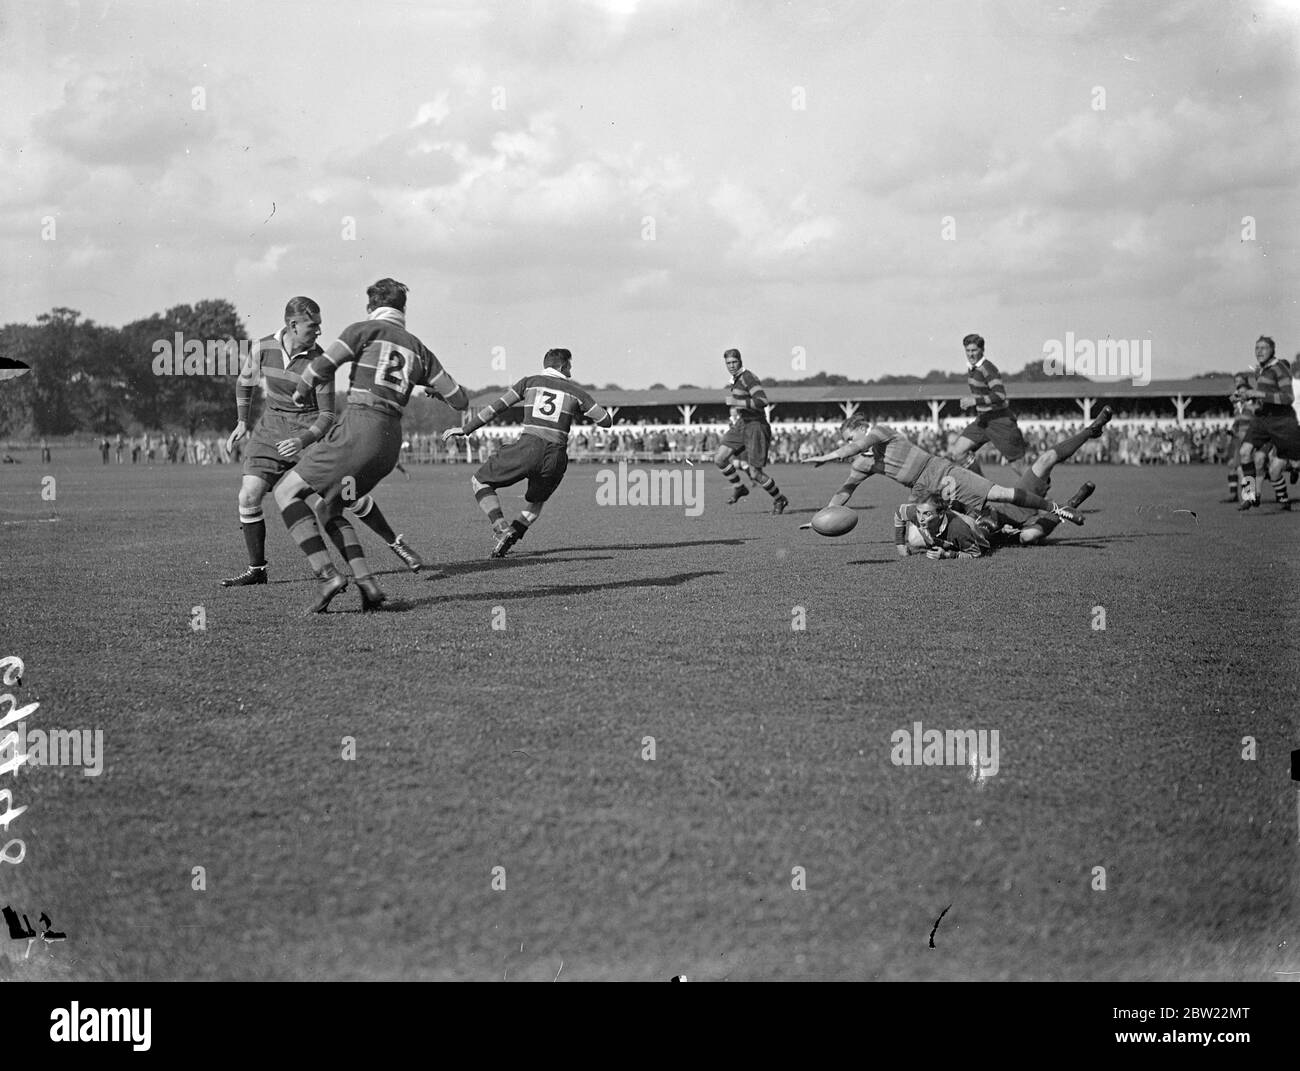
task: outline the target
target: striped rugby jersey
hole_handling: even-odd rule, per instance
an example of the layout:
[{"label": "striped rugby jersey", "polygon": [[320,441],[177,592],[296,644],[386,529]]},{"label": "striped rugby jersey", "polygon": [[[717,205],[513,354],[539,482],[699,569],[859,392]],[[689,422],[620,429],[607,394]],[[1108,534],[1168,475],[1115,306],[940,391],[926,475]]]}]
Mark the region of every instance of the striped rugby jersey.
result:
[{"label": "striped rugby jersey", "polygon": [[766,411],[768,401],[759,379],[749,370],[743,368],[731,378],[730,393],[747,397],[759,408],[735,408],[734,412],[743,421],[758,421],[767,422]]},{"label": "striped rugby jersey", "polygon": [[1294,392],[1290,362],[1280,358],[1273,358],[1266,364],[1260,367],[1256,378],[1255,389],[1264,392],[1264,397],[1258,400],[1260,413],[1267,415],[1275,415],[1284,409],[1290,412],[1294,403]]},{"label": "striped rugby jersey", "polygon": [[873,425],[866,434],[862,452],[873,456],[886,476],[906,486],[912,486],[934,456],[914,444],[900,432],[886,425]]},{"label": "striped rugby jersey", "polygon": [[1006,391],[999,372],[995,365],[985,356],[968,368],[968,382],[971,394],[976,398],[976,413],[985,413],[1003,409],[1008,407]]},{"label": "striped rugby jersey", "polygon": [[978,523],[972,519],[950,510],[943,513],[938,532],[933,534],[920,524],[915,504],[903,504],[898,507],[894,520],[896,546],[910,545],[915,548],[938,549],[954,551],[961,557],[979,557],[990,549],[989,541]]},{"label": "striped rugby jersey", "polygon": [[612,426],[612,415],[594,400],[587,391],[557,369],[548,368],[541,373],[525,377],[516,383],[493,404],[483,409],[466,423],[465,430],[469,435],[508,409],[522,402],[524,413],[523,432],[553,442],[567,444],[572,423],[580,414],[603,428]]},{"label": "striped rugby jersey", "polygon": [[319,384],[302,408],[293,403],[293,394],[303,374],[314,360],[324,354],[317,343],[288,357],[284,351],[282,331],[256,340],[242,367],[236,383],[237,419],[247,424],[254,391],[260,381],[263,387],[266,410],[299,416],[317,413],[315,421],[301,435],[305,446],[320,439],[335,421],[335,392],[332,379]]},{"label": "striped rugby jersey", "polygon": [[335,369],[351,363],[349,403],[370,406],[401,415],[415,386],[426,387],[456,409],[465,410],[469,402],[463,390],[422,342],[405,328],[405,314],[399,310],[385,307],[372,311],[368,319],[351,324],[312,362],[300,379],[308,388],[324,381],[333,382]]}]

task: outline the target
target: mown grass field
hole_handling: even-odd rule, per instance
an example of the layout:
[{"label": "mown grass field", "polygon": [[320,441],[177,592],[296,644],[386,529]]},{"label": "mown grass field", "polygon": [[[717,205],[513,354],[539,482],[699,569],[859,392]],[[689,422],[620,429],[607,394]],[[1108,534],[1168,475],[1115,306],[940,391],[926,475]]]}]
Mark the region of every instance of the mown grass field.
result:
[{"label": "mown grass field", "polygon": [[[774,518],[762,493],[727,508],[724,480],[709,467],[701,517],[670,507],[596,507],[596,466],[575,466],[535,530],[506,561],[486,561],[489,539],[461,467],[416,468],[376,492],[396,527],[446,574],[415,578],[367,532],[362,537],[398,609],[362,617],[352,590],[323,618],[302,616],[314,586],[272,507],[268,511],[271,585],[223,591],[216,580],[243,568],[234,467],[104,466],[90,452],[0,469],[0,653],[26,660],[18,701],[41,703],[28,728],[103,729],[103,775],[50,765],[0,777],[24,811],[7,829],[27,845],[23,863],[0,866],[0,900],[35,918],[44,910],[69,939],[49,946],[0,940],[0,973],[11,979],[670,979],[1269,979],[1300,966],[1295,934],[1297,789],[1287,774],[1296,728],[1297,539],[1300,515],[1223,506],[1223,471],[1203,467],[1058,469],[1061,499],[1085,478],[1097,482],[1084,529],[1062,528],[1053,544],[968,563],[895,559],[890,515],[903,490],[874,479],[859,491],[860,525],[839,541],[796,529],[838,484],[839,470],[773,468],[793,511]],[[999,730],[1000,770],[981,784],[963,768],[892,765],[890,735],[913,725]],[[39,497],[44,474],[56,477],[56,501]]]}]

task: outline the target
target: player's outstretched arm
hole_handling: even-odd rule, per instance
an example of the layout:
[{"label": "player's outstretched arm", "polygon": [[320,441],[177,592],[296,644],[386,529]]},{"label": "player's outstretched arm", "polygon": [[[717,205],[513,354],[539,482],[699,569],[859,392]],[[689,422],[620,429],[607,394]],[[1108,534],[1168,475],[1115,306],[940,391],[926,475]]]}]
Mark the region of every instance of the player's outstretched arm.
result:
[{"label": "player's outstretched arm", "polygon": [[830,461],[843,460],[855,457],[862,453],[867,447],[869,438],[865,435],[861,435],[833,451],[803,459],[802,463],[812,464],[817,467]]},{"label": "player's outstretched arm", "polygon": [[525,384],[522,380],[510,388],[496,401],[465,420],[462,427],[458,429],[448,429],[443,436],[445,441],[458,435],[470,435],[522,400],[525,392]]}]

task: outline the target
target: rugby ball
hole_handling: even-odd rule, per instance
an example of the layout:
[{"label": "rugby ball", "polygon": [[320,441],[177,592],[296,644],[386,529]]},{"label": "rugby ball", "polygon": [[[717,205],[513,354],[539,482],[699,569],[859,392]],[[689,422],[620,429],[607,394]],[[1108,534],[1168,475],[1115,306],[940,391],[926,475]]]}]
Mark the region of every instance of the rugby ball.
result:
[{"label": "rugby ball", "polygon": [[840,536],[850,531],[856,526],[858,519],[856,511],[844,506],[828,506],[814,515],[811,521],[811,526],[813,530],[824,536]]}]

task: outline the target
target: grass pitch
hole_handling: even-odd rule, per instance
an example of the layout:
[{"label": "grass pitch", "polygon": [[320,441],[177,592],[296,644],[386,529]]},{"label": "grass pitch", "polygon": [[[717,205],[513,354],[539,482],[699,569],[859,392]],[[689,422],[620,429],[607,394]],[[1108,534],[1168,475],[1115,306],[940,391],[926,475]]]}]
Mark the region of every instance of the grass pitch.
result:
[{"label": "grass pitch", "polygon": [[[446,575],[414,577],[365,529],[361,537],[397,610],[363,617],[353,589],[325,617],[303,617],[315,587],[268,499],[269,586],[223,590],[216,581],[243,568],[235,467],[103,466],[92,453],[0,469],[0,651],[26,660],[18,701],[41,703],[27,729],[102,729],[103,774],[50,765],[0,777],[24,811],[7,829],[28,851],[21,865],[0,865],[0,899],[34,920],[44,910],[68,940],[50,945],[0,940],[0,974],[11,979],[749,979],[1267,979],[1300,967],[1295,941],[1297,787],[1288,778],[1288,751],[1297,745],[1295,542],[1300,516],[1223,505],[1224,471],[1213,468],[1060,467],[1054,489],[1062,501],[1085,478],[1097,483],[1082,530],[1063,525],[1050,545],[972,562],[895,559],[890,514],[906,492],[880,478],[858,491],[859,526],[841,540],[796,530],[838,485],[842,469],[772,468],[793,509],[776,518],[761,491],[729,508],[721,475],[705,467],[705,507],[596,507],[597,466],[574,466],[537,526],[505,561],[488,562],[489,529],[470,496],[467,467],[418,467],[375,492],[395,527]],[[893,765],[890,735],[919,721],[927,728],[999,730],[1000,770],[980,783],[964,768]],[[56,500],[40,499],[45,474],[56,476]]]}]

